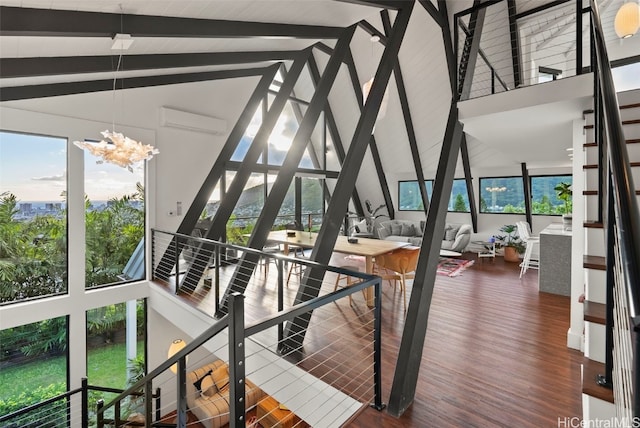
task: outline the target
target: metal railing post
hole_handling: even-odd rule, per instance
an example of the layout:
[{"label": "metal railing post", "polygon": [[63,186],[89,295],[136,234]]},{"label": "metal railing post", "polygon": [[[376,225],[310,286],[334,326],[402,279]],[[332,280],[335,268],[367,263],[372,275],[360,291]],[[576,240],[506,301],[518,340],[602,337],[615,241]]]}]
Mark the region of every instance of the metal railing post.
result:
[{"label": "metal railing post", "polygon": [[221,258],[220,253],[223,248],[219,244],[215,248],[215,258],[214,262],[215,266],[214,277],[214,287],[215,309],[215,313],[217,314],[219,310],[220,292],[220,268]]},{"label": "metal railing post", "polygon": [[[284,260],[278,258],[277,263],[278,279],[277,283],[278,291],[278,303],[277,301],[278,309],[278,313],[281,313],[284,308],[284,299],[283,295],[284,289]],[[277,328],[278,338],[278,345],[277,347],[279,351],[284,337],[283,331],[284,327],[284,323],[279,323]]]},{"label": "metal railing post", "polygon": [[186,393],[186,357],[183,357],[178,360],[177,367],[177,374],[176,378],[177,384],[177,388],[176,428],[186,428],[187,422],[187,412]]},{"label": "metal railing post", "polygon": [[89,417],[88,416],[88,380],[84,376],[81,380],[81,386],[82,390],[81,395],[81,422],[83,427],[88,426]]},{"label": "metal railing post", "polygon": [[179,280],[180,271],[179,266],[179,243],[180,239],[177,235],[175,241],[175,243],[174,251],[175,251],[174,257],[175,271],[175,293],[178,294],[180,281]]},{"label": "metal railing post", "polygon": [[151,426],[153,401],[152,400],[152,394],[153,396],[152,387],[152,382],[148,380],[145,384],[144,396],[145,404],[145,421],[146,426]]},{"label": "metal railing post", "polygon": [[155,417],[158,422],[161,418],[161,388],[157,387],[159,388],[156,388],[155,399],[155,404],[156,408],[155,413],[156,413]]},{"label": "metal railing post", "polygon": [[234,292],[229,297],[230,318],[229,331],[229,376],[230,380],[229,397],[233,402],[229,403],[230,411],[230,426],[244,428],[245,426],[245,354],[244,297],[241,293]]},{"label": "metal railing post", "polygon": [[381,362],[382,357],[381,346],[382,334],[381,336],[382,316],[382,282],[379,278],[374,286],[375,299],[373,343],[374,349],[374,360],[373,364],[374,374],[374,402],[371,406],[380,411],[383,410],[386,406],[382,401],[382,384],[381,373],[382,369]]},{"label": "metal railing post", "polygon": [[[622,284],[616,284],[615,277],[614,267],[615,253],[615,215],[613,189],[612,181],[609,178],[607,189],[607,214],[606,219],[607,223],[606,236],[605,238],[607,250],[606,259],[606,303],[605,326],[605,373],[598,375],[597,383],[602,386],[610,389],[613,388],[613,375],[614,329],[615,325],[614,316],[615,307],[614,298],[614,287],[623,286]],[[605,169],[609,172],[609,167]]]},{"label": "metal railing post", "polygon": [[97,417],[97,428],[104,428],[104,413],[100,411],[103,407],[104,405],[104,401],[103,399],[99,399],[96,406],[97,408],[97,413],[96,411]]}]

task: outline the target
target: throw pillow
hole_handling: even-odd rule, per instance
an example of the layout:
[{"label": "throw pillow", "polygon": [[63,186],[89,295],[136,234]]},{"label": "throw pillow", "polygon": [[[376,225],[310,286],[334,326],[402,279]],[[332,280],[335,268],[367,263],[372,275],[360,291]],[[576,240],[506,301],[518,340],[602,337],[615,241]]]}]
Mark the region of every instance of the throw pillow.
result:
[{"label": "throw pillow", "polygon": [[362,233],[368,232],[368,227],[366,219],[363,219],[363,220],[357,223],[356,223],[355,227],[357,232],[364,232]]},{"label": "throw pillow", "polygon": [[228,367],[226,365],[222,365],[215,370],[212,375],[213,379],[218,390],[221,390],[228,385],[229,381]]},{"label": "throw pillow", "polygon": [[217,392],[214,388],[214,382],[211,376],[207,376],[202,379],[201,386],[202,390],[201,395],[208,396],[212,396]]},{"label": "throw pillow", "polygon": [[411,237],[416,235],[415,230],[415,228],[413,224],[402,224],[401,236],[404,236]]},{"label": "throw pillow", "polygon": [[402,230],[402,225],[400,224],[392,224],[391,227],[391,235],[400,236],[401,236]]},{"label": "throw pillow", "polygon": [[456,240],[455,239],[458,232],[459,228],[452,227],[448,227],[450,228],[445,229],[445,240],[450,241]]},{"label": "throw pillow", "polygon": [[420,221],[419,227],[416,227],[416,236],[421,237],[424,235],[424,231],[426,226],[426,221]]},{"label": "throw pillow", "polygon": [[202,387],[201,385],[204,378],[209,376],[212,372],[214,370],[210,369],[201,377],[194,382],[193,384],[196,388],[196,390],[200,393],[202,393]]}]

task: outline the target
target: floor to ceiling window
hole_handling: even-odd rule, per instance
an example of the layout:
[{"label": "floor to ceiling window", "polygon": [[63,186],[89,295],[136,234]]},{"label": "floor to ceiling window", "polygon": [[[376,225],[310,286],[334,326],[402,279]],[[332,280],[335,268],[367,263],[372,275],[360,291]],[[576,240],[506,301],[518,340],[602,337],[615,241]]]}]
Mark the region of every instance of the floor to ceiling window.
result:
[{"label": "floor to ceiling window", "polygon": [[46,136],[0,131],[0,303],[13,302],[67,292],[67,231],[66,198],[67,182],[66,139]]}]

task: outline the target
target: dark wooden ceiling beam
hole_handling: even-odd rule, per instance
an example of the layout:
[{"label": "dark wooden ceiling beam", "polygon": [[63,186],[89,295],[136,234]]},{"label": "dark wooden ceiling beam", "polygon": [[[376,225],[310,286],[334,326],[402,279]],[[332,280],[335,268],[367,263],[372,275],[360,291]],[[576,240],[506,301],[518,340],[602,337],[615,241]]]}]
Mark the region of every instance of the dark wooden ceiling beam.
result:
[{"label": "dark wooden ceiling beam", "polygon": [[[3,87],[0,91],[0,101],[8,101],[40,98],[96,92],[109,91],[114,90],[114,79],[98,80],[76,82],[21,86],[15,87]],[[195,73],[189,73],[140,77],[117,79],[115,86],[118,90],[146,87],[224,79],[263,75],[268,68],[249,68],[245,69],[229,70]]]},{"label": "dark wooden ceiling beam", "polygon": [[0,35],[27,36],[112,37],[118,33],[131,34],[132,37],[173,37],[218,38],[283,37],[316,39],[337,38],[343,29],[341,27],[252,22],[142,15],[28,8],[1,6],[0,11]]},{"label": "dark wooden ceiling beam", "polygon": [[[272,61],[293,60],[299,55],[299,51],[288,50],[284,51],[244,52],[225,52],[174,54],[123,55],[120,70],[141,70],[206,66],[215,66],[232,64],[253,63],[265,61]],[[36,57],[22,58],[0,58],[0,78],[8,78],[104,72],[110,72],[115,70],[118,63],[118,55],[103,55],[99,56]]]}]

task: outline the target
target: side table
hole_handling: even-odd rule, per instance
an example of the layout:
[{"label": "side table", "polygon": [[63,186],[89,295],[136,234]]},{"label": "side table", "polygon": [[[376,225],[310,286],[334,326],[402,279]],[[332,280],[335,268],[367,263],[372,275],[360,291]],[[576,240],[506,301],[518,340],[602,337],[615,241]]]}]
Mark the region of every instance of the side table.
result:
[{"label": "side table", "polygon": [[494,262],[496,254],[495,242],[485,241],[473,241],[473,244],[483,248],[478,251],[477,255],[478,259],[482,259],[484,261],[485,258],[491,258],[491,261]]}]

